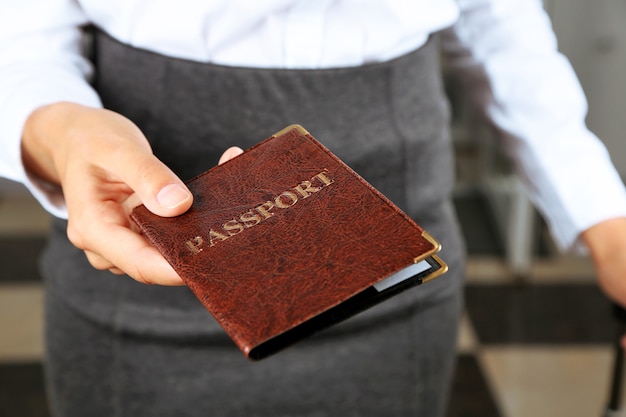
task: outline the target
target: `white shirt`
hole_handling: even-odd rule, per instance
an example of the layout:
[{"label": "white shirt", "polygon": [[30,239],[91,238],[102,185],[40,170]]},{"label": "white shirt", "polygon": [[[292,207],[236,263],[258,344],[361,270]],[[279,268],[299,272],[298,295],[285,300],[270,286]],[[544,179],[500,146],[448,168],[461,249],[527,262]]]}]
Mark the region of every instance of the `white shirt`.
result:
[{"label": "white shirt", "polygon": [[87,82],[93,69],[80,53],[80,25],[92,22],[124,43],[176,57],[225,65],[277,68],[321,68],[358,65],[391,59],[421,46],[431,33],[447,28],[444,47],[450,66],[459,70],[476,102],[501,131],[505,146],[513,158],[533,200],[548,222],[556,242],[563,249],[573,248],[581,231],[605,219],[626,216],[626,192],[604,146],[585,126],[586,102],[578,82],[567,60],[557,52],[556,41],[540,0],[177,0],[3,0],[0,4],[0,175],[24,183],[49,211],[60,216],[66,215],[63,199],[59,190],[29,177],[21,164],[20,139],[24,121],[36,107],[59,101],[70,101],[100,107],[100,101]]}]

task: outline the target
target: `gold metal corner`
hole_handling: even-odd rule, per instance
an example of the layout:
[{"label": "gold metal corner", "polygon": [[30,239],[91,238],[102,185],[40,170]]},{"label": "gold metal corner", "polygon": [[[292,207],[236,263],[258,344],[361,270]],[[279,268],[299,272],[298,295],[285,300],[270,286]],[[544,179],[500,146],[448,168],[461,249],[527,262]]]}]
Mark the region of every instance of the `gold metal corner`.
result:
[{"label": "gold metal corner", "polygon": [[424,231],[423,230],[422,236],[428,241],[435,247],[434,252],[435,253],[439,252],[441,249],[441,244],[431,235],[428,232]]},{"label": "gold metal corner", "polygon": [[301,134],[306,135],[310,135],[310,133],[299,124],[293,124],[284,128],[277,132],[273,135],[274,137],[283,135],[284,134],[289,131],[294,130],[298,130]]},{"label": "gold metal corner", "polygon": [[433,280],[444,274],[448,271],[448,265],[444,262],[436,255],[432,255],[432,257],[441,267],[437,270],[422,280],[422,284]]},{"label": "gold metal corner", "polygon": [[433,245],[433,248],[421,254],[414,259],[414,263],[418,263],[431,256],[437,253],[441,250],[441,244],[431,235],[427,231],[422,231],[422,237],[426,239],[426,240]]}]

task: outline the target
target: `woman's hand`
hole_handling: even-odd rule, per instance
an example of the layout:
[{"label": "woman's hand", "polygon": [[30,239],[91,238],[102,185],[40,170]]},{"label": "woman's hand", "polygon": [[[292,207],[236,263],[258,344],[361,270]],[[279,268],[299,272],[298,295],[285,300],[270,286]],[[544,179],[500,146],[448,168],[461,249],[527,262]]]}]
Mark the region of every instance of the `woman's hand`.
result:
[{"label": "woman's hand", "polygon": [[[178,216],[188,210],[192,203],[192,195],[181,180],[153,155],[147,140],[139,128],[126,118],[111,111],[87,107],[71,103],[57,103],[35,110],[27,120],[22,139],[22,157],[26,168],[30,173],[62,187],[68,211],[68,237],[73,244],[85,252],[89,261],[95,268],[128,275],[142,283],[169,285],[182,285],[182,280],[156,249],[149,244],[129,219],[130,211],[142,202],[152,213],[166,217]],[[220,163],[242,152],[237,148],[231,148],[222,156]]]},{"label": "woman's hand", "polygon": [[[594,226],[583,232],[582,237],[588,247],[595,266],[598,282],[600,286],[608,297],[614,302],[626,309],[626,218],[617,218],[602,222]],[[622,340],[622,346],[626,349],[626,334]]]}]

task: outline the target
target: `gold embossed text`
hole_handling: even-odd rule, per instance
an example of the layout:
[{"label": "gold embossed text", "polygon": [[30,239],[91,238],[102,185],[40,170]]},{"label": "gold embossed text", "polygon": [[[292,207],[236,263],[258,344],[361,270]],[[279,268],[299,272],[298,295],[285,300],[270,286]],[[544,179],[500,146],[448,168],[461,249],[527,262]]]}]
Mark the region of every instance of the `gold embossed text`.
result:
[{"label": "gold embossed text", "polygon": [[235,218],[226,220],[219,226],[213,227],[203,236],[197,236],[185,242],[187,247],[194,255],[200,253],[206,246],[211,247],[263,222],[276,214],[277,210],[292,208],[298,201],[303,200],[317,193],[334,182],[329,176],[326,171],[322,171],[309,179],[275,196],[270,200],[266,201],[243,213]]}]

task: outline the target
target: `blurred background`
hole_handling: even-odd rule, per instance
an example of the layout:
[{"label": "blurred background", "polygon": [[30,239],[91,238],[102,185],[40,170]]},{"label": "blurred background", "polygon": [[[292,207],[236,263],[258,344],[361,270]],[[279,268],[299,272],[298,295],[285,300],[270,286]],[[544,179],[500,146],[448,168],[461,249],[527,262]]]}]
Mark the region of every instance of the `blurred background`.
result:
[{"label": "blurred background", "polygon": [[[515,417],[601,416],[607,404],[614,354],[612,346],[617,326],[612,317],[610,305],[595,285],[593,268],[588,259],[557,253],[541,218],[532,207],[511,172],[509,163],[499,152],[489,129],[476,118],[454,80],[449,77],[447,86],[454,113],[453,131],[457,155],[457,182],[455,202],[467,239],[469,255],[466,309],[459,340],[458,363],[448,416]],[[43,389],[42,360],[42,311],[43,289],[37,266],[37,257],[43,246],[49,217],[20,185],[0,179],[0,417],[44,417],[48,415]],[[626,68],[626,2],[614,0],[545,0],[545,7],[551,15],[561,50],[569,57],[584,87],[590,106],[588,124],[605,142],[622,176],[626,176],[626,143],[622,136],[626,129],[626,119],[620,112],[626,108],[626,85],[622,73]]]}]

